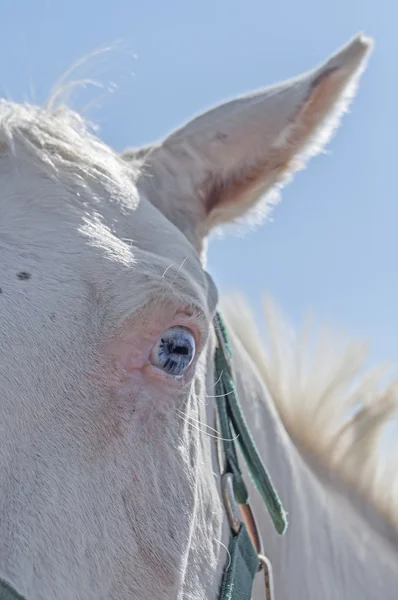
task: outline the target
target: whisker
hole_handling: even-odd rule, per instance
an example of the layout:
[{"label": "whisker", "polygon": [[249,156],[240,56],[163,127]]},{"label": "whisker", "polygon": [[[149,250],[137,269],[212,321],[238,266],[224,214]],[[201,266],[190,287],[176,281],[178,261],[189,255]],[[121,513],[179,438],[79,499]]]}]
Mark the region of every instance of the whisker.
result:
[{"label": "whisker", "polygon": [[[179,266],[178,265],[177,272],[172,281],[174,284],[178,273],[182,268],[185,263],[189,257],[187,255]],[[174,267],[177,266],[173,263],[166,268],[162,275],[162,278],[164,278],[169,270]]]},{"label": "whisker", "polygon": [[[199,395],[198,395],[193,392],[193,396],[196,401],[201,404],[205,407],[207,407],[209,404],[209,402],[205,400],[202,400]],[[206,399],[206,394],[205,397]]]},{"label": "whisker", "polygon": [[224,394],[214,395],[205,395],[206,398],[222,398],[234,393],[235,393],[235,390],[232,390]]},{"label": "whisker", "polygon": [[178,270],[174,277],[172,284],[173,283],[175,283],[176,278],[178,274],[178,271],[180,271],[187,260],[188,258],[188,256],[186,256],[178,268]]},{"label": "whisker", "polygon": [[[233,438],[223,438],[219,436],[221,435],[214,435],[196,426],[197,425],[193,422],[188,423],[198,431],[212,438],[222,441],[232,442],[237,441],[239,435],[237,435]],[[181,419],[185,421],[192,418],[187,415],[183,413],[179,415],[177,411],[177,416],[181,418]],[[207,424],[206,427],[208,427]]]},{"label": "whisker", "polygon": [[166,274],[170,268],[171,269],[174,265],[173,263],[169,265],[164,272],[163,271],[162,277],[163,279],[166,275]]},{"label": "whisker", "polygon": [[217,434],[219,435],[220,433],[219,431],[195,418],[188,415],[179,409],[177,409],[178,412],[184,416],[188,418],[192,421],[198,423],[196,424],[202,425],[207,428],[213,431]]},{"label": "whisker", "polygon": [[216,380],[212,386],[212,387],[216,387],[216,386],[220,381],[222,377],[223,373],[223,372],[222,370],[221,374],[220,374],[218,379]]},{"label": "whisker", "polygon": [[[207,395],[206,393],[205,397],[210,398],[217,398],[224,397],[231,394],[235,392],[235,390],[231,390],[231,391],[221,395]],[[220,381],[223,375],[224,371],[221,371],[221,372],[218,379],[216,381],[212,387],[215,387]]]},{"label": "whisker", "polygon": [[228,563],[226,567],[225,566],[225,570],[226,572],[229,568],[232,560],[230,552],[227,546],[220,541],[215,538],[212,539],[219,544],[223,547],[224,547],[227,553],[228,557]]}]

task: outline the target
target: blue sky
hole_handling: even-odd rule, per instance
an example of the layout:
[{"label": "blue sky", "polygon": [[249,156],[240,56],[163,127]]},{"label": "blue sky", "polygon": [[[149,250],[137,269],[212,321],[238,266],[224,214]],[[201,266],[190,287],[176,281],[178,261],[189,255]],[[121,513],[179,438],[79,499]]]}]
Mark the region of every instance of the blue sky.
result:
[{"label": "blue sky", "polygon": [[78,74],[104,82],[104,89],[87,89],[73,96],[73,105],[99,124],[101,138],[118,149],[155,140],[205,108],[230,97],[288,78],[315,66],[360,30],[376,38],[376,47],[351,110],[328,149],[328,153],[317,158],[284,190],[281,204],[274,211],[272,220],[244,238],[215,239],[210,246],[210,270],[222,291],[242,289],[258,312],[264,290],[275,298],[294,325],[298,325],[310,308],[319,323],[330,323],[353,336],[362,336],[370,340],[372,361],[398,361],[397,310],[398,205],[396,188],[397,154],[394,136],[398,134],[396,58],[398,54],[397,4],[391,0],[344,0],[271,3],[264,0],[140,0],[33,0],[19,0],[2,4],[2,34],[0,38],[0,93],[12,99],[43,102],[59,76],[77,60],[99,48],[117,43],[117,50],[90,61]]}]

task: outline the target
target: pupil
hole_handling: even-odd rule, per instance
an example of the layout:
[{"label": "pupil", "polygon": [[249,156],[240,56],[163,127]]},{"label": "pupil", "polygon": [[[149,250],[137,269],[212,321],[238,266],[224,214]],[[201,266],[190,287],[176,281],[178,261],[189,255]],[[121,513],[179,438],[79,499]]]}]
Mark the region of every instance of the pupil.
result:
[{"label": "pupil", "polygon": [[176,346],[174,352],[181,355],[188,355],[188,348],[184,346]]},{"label": "pupil", "polygon": [[167,352],[170,354],[178,354],[183,356],[187,356],[189,353],[189,349],[185,346],[179,345],[175,345],[175,343],[174,342],[171,342],[167,343]]}]

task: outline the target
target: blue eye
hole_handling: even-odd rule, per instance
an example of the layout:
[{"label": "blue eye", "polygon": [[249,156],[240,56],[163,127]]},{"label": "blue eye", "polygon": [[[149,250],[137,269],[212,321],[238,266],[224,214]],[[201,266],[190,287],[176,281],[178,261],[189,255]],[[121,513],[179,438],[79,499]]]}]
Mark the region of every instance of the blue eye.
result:
[{"label": "blue eye", "polygon": [[182,376],[191,364],[194,358],[196,349],[195,339],[191,331],[184,327],[173,327],[164,332],[153,349],[151,355],[151,361],[154,366],[173,376]]}]

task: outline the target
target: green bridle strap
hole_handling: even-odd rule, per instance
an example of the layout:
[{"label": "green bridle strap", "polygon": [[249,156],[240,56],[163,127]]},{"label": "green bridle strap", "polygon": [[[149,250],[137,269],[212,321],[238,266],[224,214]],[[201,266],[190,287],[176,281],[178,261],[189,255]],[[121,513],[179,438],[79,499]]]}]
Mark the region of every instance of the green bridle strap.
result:
[{"label": "green bridle strap", "polygon": [[220,600],[250,600],[251,596],[254,579],[259,568],[259,561],[257,553],[253,545],[245,525],[242,524],[237,535],[232,535],[228,549],[229,555],[229,564],[224,574],[221,587]]},{"label": "green bridle strap", "polygon": [[[219,430],[223,453],[222,478],[227,474],[233,475],[233,490],[236,502],[242,505],[248,505],[248,492],[239,465],[235,443],[237,441],[252,479],[266,506],[276,530],[280,534],[284,534],[287,528],[286,514],[270,477],[261,459],[243,414],[235,388],[230,363],[232,355],[225,327],[221,315],[217,313],[215,319],[215,327],[218,339],[218,346],[215,352],[215,385]],[[238,530],[232,528],[232,535],[229,548],[229,564],[226,569],[222,585],[220,600],[250,600],[253,582],[260,563],[257,551],[254,547],[243,520]]]},{"label": "green bridle strap", "polygon": [[[232,472],[235,477],[235,491],[238,502],[244,505],[247,501],[247,491],[239,468],[235,446],[235,440],[232,434],[231,425],[235,434],[250,474],[267,508],[276,529],[279,534],[285,533],[287,526],[286,514],[270,477],[260,457],[242,411],[236,392],[229,363],[222,348],[217,346],[215,356],[216,392],[219,418],[225,458],[224,472]],[[226,350],[231,358],[232,354],[223,322],[219,313],[217,313],[216,320],[219,330],[223,337]]]},{"label": "green bridle strap", "polygon": [[25,600],[23,596],[22,596],[17,592],[8,584],[4,581],[0,579],[0,600]]}]

